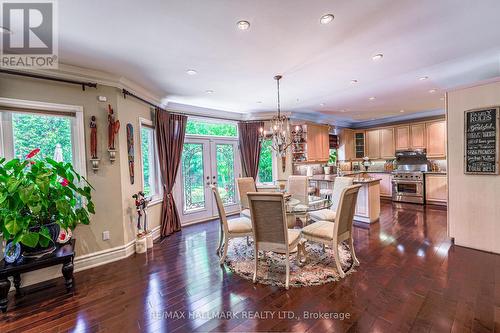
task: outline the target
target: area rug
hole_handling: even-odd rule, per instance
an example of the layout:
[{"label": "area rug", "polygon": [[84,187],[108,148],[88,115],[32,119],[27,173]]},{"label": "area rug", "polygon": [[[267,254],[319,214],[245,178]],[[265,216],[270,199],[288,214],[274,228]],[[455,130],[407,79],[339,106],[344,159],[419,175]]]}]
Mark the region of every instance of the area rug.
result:
[{"label": "area rug", "polygon": [[[320,285],[333,282],[339,279],[333,254],[333,250],[327,247],[324,252],[321,244],[307,242],[306,249],[308,256],[306,263],[298,265],[296,259],[297,253],[290,254],[290,287],[298,287]],[[254,257],[253,244],[247,245],[246,238],[236,238],[229,241],[228,253],[225,262],[232,272],[246,279],[252,280],[254,271]],[[284,287],[285,283],[286,270],[285,263],[285,256],[272,252],[266,252],[266,260],[261,254],[258,265],[257,282],[259,283]],[[349,270],[352,265],[351,255],[346,244],[339,246],[339,254],[342,268],[346,274],[351,274],[354,270]]]}]

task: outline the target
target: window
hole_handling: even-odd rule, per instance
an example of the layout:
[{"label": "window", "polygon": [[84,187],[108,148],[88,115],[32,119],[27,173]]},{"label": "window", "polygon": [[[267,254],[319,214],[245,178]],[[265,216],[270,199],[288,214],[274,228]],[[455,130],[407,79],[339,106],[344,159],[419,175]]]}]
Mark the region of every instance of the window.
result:
[{"label": "window", "polygon": [[186,134],[189,135],[219,136],[222,137],[238,137],[237,125],[234,123],[228,123],[219,121],[217,122],[211,122],[211,121],[196,119],[188,119],[186,127]]},{"label": "window", "polygon": [[51,158],[57,161],[71,163],[77,172],[86,177],[84,137],[83,132],[83,113],[80,107],[37,102],[32,102],[0,98],[0,117],[1,121],[0,136],[0,154],[7,159],[17,158],[24,159],[27,154],[34,149],[40,148],[39,156]]},{"label": "window", "polygon": [[272,144],[272,140],[267,139],[262,142],[261,151],[259,163],[258,178],[258,183],[273,183],[273,159]]},{"label": "window", "polygon": [[150,120],[141,119],[140,128],[141,157],[142,163],[143,191],[146,197],[157,199],[161,198],[161,185],[157,155],[156,142],[154,129]]}]

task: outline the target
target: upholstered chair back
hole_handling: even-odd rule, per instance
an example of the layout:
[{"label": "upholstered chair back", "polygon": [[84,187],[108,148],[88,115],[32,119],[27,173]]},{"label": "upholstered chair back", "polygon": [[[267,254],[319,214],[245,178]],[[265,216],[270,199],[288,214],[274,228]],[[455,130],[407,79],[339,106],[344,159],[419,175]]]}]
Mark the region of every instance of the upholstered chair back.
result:
[{"label": "upholstered chair back", "polygon": [[227,218],[224,207],[223,203],[218,190],[216,186],[212,185],[210,185],[210,187],[214,195],[220,219],[220,223],[223,225],[224,232],[228,232],[228,225]]},{"label": "upholstered chair back", "polygon": [[288,181],[287,192],[292,195],[290,197],[295,198],[303,202],[307,199],[308,195],[308,185],[309,181],[307,176],[289,176]]},{"label": "upholstered chair back", "polygon": [[350,235],[352,230],[353,220],[358,195],[361,185],[357,185],[353,185],[345,188],[340,196],[340,200],[336,216],[334,225],[335,233],[341,241],[343,239],[342,235],[347,233]]},{"label": "upholstered chair back", "polygon": [[245,209],[249,208],[249,206],[247,194],[249,192],[257,192],[256,187],[255,180],[251,177],[244,177],[240,178],[237,178],[237,182],[238,190],[240,198],[240,204],[243,209]]},{"label": "upholstered chair back", "polygon": [[258,246],[262,248],[283,247],[288,245],[288,232],[286,220],[286,214],[283,194],[279,193],[260,193],[254,192],[248,194],[249,203],[250,205],[252,225],[254,234],[254,240]]},{"label": "upholstered chair back", "polygon": [[338,208],[340,202],[341,196],[345,188],[346,188],[353,185],[353,178],[351,177],[335,177],[332,194],[332,205],[330,209],[331,209],[336,212]]}]

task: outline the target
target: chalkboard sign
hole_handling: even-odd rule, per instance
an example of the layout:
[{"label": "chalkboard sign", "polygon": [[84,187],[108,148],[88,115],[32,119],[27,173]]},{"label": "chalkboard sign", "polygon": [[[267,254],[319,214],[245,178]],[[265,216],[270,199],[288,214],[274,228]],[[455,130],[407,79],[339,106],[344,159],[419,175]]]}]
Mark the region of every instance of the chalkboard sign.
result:
[{"label": "chalkboard sign", "polygon": [[500,109],[497,107],[465,111],[465,174],[498,174],[498,159],[499,151],[498,147],[499,131],[499,119]]}]

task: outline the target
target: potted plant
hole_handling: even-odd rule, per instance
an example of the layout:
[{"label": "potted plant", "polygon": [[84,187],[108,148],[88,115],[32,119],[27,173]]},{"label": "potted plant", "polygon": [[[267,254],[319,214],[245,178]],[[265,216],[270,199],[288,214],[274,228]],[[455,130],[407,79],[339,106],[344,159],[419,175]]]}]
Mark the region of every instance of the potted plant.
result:
[{"label": "potted plant", "polygon": [[20,250],[18,244],[22,244],[22,252],[27,255],[45,253],[54,249],[60,229],[65,231],[72,230],[80,223],[89,224],[90,214],[94,214],[94,205],[91,199],[91,186],[86,179],[78,174],[70,163],[57,162],[49,158],[37,159],[36,155],[41,151],[37,148],[29,153],[24,160],[14,159],[7,162],[4,158],[0,159],[0,230],[3,234],[3,238],[10,244],[10,248]]},{"label": "potted plant", "polygon": [[330,150],[329,161],[328,159],[327,165],[324,166],[324,171],[326,175],[331,174],[332,168],[332,166],[335,166],[337,159],[337,151],[335,150]]}]

